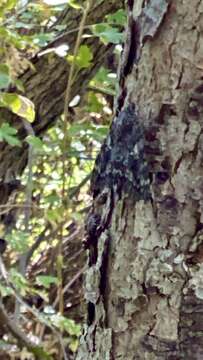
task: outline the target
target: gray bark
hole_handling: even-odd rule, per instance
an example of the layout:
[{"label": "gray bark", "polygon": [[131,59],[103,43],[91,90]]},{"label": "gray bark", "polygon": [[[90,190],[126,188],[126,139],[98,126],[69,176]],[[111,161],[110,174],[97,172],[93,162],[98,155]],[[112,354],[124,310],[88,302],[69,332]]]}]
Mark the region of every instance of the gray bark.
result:
[{"label": "gray bark", "polygon": [[152,0],[147,2],[141,1],[128,1],[129,9],[129,17],[126,42],[120,69],[120,89],[117,104],[117,112],[126,107],[128,103],[135,103],[139,113],[139,122],[144,126],[145,154],[151,180],[151,200],[135,197],[123,188],[120,196],[116,191],[115,183],[112,189],[108,182],[101,188],[101,178],[97,177],[98,187],[94,184],[94,196],[92,208],[87,224],[88,236],[91,240],[88,245],[90,254],[89,267],[86,277],[86,298],[89,304],[88,321],[77,357],[77,359],[143,359],[175,359],[203,359],[203,335],[202,331],[203,295],[202,275],[203,271],[203,226],[202,209],[203,205],[202,130],[202,101],[203,85],[202,81],[203,55],[202,20],[203,2],[198,0],[174,1]]}]

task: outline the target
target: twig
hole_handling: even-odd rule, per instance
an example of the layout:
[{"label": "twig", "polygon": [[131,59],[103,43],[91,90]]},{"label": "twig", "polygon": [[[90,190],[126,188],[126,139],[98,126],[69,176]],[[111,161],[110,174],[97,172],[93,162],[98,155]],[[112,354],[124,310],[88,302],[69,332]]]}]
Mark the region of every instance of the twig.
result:
[{"label": "twig", "polygon": [[[34,151],[33,147],[30,143],[29,145],[28,154],[28,175],[26,187],[26,193],[25,206],[26,204],[24,211],[25,214],[24,219],[24,229],[25,233],[29,233],[29,223],[31,211],[32,202],[33,180],[33,168],[32,170],[33,164],[33,159]],[[25,276],[26,268],[26,266],[27,252],[20,256],[19,263],[19,270],[22,275]],[[27,120],[23,119],[23,124],[26,131],[28,135],[35,136],[34,131],[31,125]],[[18,302],[16,302],[15,307],[15,318],[17,319],[19,315],[20,311],[20,306]]]},{"label": "twig", "polygon": [[90,85],[87,87],[87,91],[93,91],[99,93],[103,95],[108,95],[114,97],[115,95],[115,91],[113,90],[108,89],[95,86],[96,85]]},{"label": "twig", "polygon": [[[63,289],[62,291],[63,293],[63,296],[68,290],[77,280],[85,271],[87,268],[87,266],[84,266],[83,268],[79,270],[71,280],[66,285]],[[56,307],[59,301],[59,297],[58,294],[53,304],[53,307]]]},{"label": "twig", "polygon": [[77,195],[81,188],[88,182],[91,177],[91,174],[93,173],[89,173],[76,187],[73,187],[75,188],[71,190],[69,194],[69,198],[73,198],[76,194]]},{"label": "twig", "polygon": [[34,252],[39,246],[42,242],[43,240],[47,240],[46,239],[45,235],[47,231],[50,227],[50,225],[48,224],[38,237],[34,243],[31,247],[27,252],[25,255],[26,259],[25,257],[25,266],[27,267],[28,264]]},{"label": "twig", "polygon": [[[79,50],[87,16],[92,4],[92,0],[87,0],[86,6],[83,12],[82,18],[81,20],[73,53],[73,60],[70,67],[68,79],[66,88],[65,93],[64,110],[63,133],[63,143],[62,150],[63,148],[62,161],[62,192],[61,196],[63,205],[65,197],[66,171],[66,150],[70,141],[68,133],[69,117],[69,105],[71,98],[71,89],[74,77],[75,77],[76,62],[76,58]],[[59,310],[62,315],[64,307],[63,290],[63,281],[62,277],[63,263],[62,244],[63,234],[63,225],[61,228],[61,233],[60,240],[58,248],[58,258],[57,271],[59,282],[58,290],[59,304]]]}]

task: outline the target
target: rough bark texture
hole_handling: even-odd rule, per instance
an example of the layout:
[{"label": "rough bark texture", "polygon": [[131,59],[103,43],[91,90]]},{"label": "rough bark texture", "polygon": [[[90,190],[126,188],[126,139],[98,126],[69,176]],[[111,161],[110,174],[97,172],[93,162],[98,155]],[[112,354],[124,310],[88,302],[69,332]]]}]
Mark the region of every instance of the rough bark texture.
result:
[{"label": "rough bark texture", "polygon": [[[114,120],[111,130],[97,163],[93,180],[93,206],[87,221],[87,246],[89,250],[89,268],[86,278],[86,298],[88,302],[88,323],[81,344],[77,359],[161,359],[203,359],[203,280],[203,167],[203,125],[202,121],[203,87],[202,77],[203,61],[203,40],[202,36],[203,4],[202,0],[166,1],[162,0],[138,1],[128,0],[129,16],[126,42],[120,68],[120,88],[117,105],[117,115]],[[121,175],[129,164],[129,156],[123,156],[123,167],[115,157],[116,149],[121,147],[122,138],[116,135],[115,128],[119,129],[120,115],[131,103],[136,104],[139,114],[139,123],[143,125],[144,156],[141,160],[147,162],[148,172],[151,183],[151,195],[149,199],[142,196],[133,196],[142,186],[142,180],[137,188],[126,188],[126,176]],[[119,173],[119,185],[110,179],[108,169],[113,170],[113,165]],[[133,151],[134,161],[139,157],[141,146],[138,140]],[[123,133],[123,147],[126,152],[126,133],[128,126]],[[106,184],[99,175],[103,170],[107,176]]]},{"label": "rough bark texture", "polygon": [[[69,66],[66,60],[58,56],[54,52],[40,57],[36,55],[31,61],[34,65],[33,69],[29,68],[19,77],[22,82],[27,97],[32,100],[35,105],[36,113],[36,119],[33,125],[34,130],[37,136],[43,135],[46,130],[55,124],[57,117],[63,113],[64,107],[64,93],[66,88],[68,76]],[[88,83],[93,76],[104,61],[108,53],[112,52],[113,46],[110,45],[106,46],[99,41],[99,38],[91,37],[83,41],[91,48],[93,56],[92,65],[87,69],[83,69],[79,72],[71,89],[72,98],[77,94],[82,95]],[[14,148],[6,144],[0,143],[0,179],[8,181],[22,172],[27,162],[27,147],[18,148]],[[55,40],[47,46],[47,48],[56,47],[62,44],[68,44],[70,48],[69,52],[72,54],[76,39],[78,27],[80,23],[81,15],[77,9],[67,8],[57,21],[57,25],[62,24],[67,25],[67,29]],[[102,1],[98,4],[94,4],[87,18],[87,25],[95,24],[103,21],[106,15],[114,12],[123,6],[123,0],[114,0],[110,1]],[[25,132],[21,120],[4,109],[0,109],[0,118],[10,120],[12,124],[16,124],[20,135],[24,138]]]}]

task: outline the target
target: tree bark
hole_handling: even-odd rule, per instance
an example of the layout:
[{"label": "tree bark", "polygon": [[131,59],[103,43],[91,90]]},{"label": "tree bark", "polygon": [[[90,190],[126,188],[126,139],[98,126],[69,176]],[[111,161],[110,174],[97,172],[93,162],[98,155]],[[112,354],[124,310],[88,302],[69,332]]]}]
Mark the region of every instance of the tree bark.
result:
[{"label": "tree bark", "polygon": [[203,201],[202,135],[203,89],[202,75],[203,61],[203,45],[202,30],[203,2],[198,0],[175,1],[153,0],[147,2],[128,0],[129,11],[126,41],[120,67],[120,88],[117,103],[117,112],[108,136],[97,159],[92,181],[93,204],[87,222],[87,246],[89,250],[89,268],[86,275],[86,299],[88,303],[88,316],[77,359],[161,359],[203,359],[203,335],[202,331],[203,317],[203,287],[202,283],[203,265],[203,219],[202,215]]}]

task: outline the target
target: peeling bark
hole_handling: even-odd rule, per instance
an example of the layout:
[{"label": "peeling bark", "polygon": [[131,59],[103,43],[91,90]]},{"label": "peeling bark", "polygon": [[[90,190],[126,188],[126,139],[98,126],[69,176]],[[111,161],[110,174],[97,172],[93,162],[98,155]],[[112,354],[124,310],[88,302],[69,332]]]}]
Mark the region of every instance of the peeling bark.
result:
[{"label": "peeling bark", "polygon": [[[117,104],[117,114],[130,103],[136,104],[139,112],[139,121],[144,126],[145,154],[151,181],[151,199],[136,199],[123,188],[120,197],[115,191],[115,186],[100,188],[94,196],[91,215],[99,215],[99,220],[93,228],[92,239],[89,249],[90,255],[93,247],[96,254],[96,261],[90,261],[86,279],[86,298],[89,303],[89,321],[76,359],[164,359],[203,359],[202,315],[203,305],[203,245],[203,171],[202,162],[203,144],[202,102],[203,86],[202,79],[203,57],[203,41],[202,34],[203,2],[198,0],[190,1],[152,1],[128,1],[129,9],[129,16],[126,42],[120,68],[120,89]],[[153,14],[151,23],[147,20],[149,14]],[[110,217],[108,224],[103,220]],[[106,163],[112,163],[107,156]],[[119,115],[113,121],[119,120]]]}]

